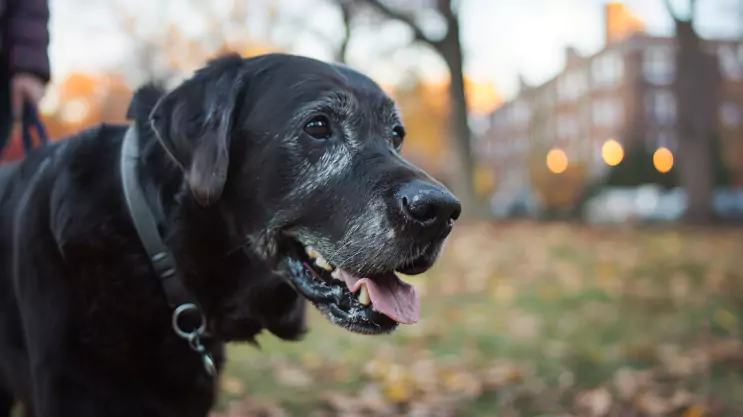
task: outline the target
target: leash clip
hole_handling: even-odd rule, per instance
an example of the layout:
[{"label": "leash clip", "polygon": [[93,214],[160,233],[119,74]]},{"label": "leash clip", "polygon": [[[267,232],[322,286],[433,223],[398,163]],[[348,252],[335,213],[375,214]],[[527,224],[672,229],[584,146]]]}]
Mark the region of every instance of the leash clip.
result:
[{"label": "leash clip", "polygon": [[[206,320],[203,314],[195,304],[191,303],[180,304],[174,311],[172,318],[172,327],[177,336],[187,341],[192,350],[193,350],[201,356],[203,366],[208,375],[214,376],[217,372],[214,360],[201,341],[206,329]],[[192,311],[198,312],[200,317],[200,325],[195,329],[191,331],[186,331],[182,329],[179,323],[179,318],[185,313]]]}]

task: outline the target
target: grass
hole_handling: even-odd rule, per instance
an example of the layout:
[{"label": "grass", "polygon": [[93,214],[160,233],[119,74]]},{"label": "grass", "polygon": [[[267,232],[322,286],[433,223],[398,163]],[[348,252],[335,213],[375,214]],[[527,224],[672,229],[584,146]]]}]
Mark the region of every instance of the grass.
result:
[{"label": "grass", "polygon": [[[237,407],[238,399],[246,409],[264,410],[265,415],[402,415],[429,407],[443,415],[561,415],[569,412],[595,416],[630,409],[649,415],[741,415],[743,394],[743,350],[739,346],[743,313],[743,238],[741,230],[665,230],[591,229],[560,224],[472,225],[461,227],[451,239],[439,264],[430,273],[411,279],[423,293],[423,320],[418,325],[402,327],[392,335],[371,337],[345,333],[311,311],[311,331],[301,343],[287,343],[265,334],[259,338],[262,349],[239,345],[231,346],[221,407],[232,415],[254,415]],[[641,369],[650,373],[650,381],[643,380]]]},{"label": "grass", "polygon": [[373,337],[350,334],[332,325],[310,308],[310,332],[301,343],[282,342],[269,334],[259,336],[260,350],[248,345],[230,345],[218,416],[442,416],[566,417],[571,416],[689,416],[743,416],[743,229],[596,229],[560,224],[513,223],[500,225],[478,224],[459,226],[435,268],[421,276],[410,278],[422,294],[423,320],[415,326],[404,326],[391,335]]}]

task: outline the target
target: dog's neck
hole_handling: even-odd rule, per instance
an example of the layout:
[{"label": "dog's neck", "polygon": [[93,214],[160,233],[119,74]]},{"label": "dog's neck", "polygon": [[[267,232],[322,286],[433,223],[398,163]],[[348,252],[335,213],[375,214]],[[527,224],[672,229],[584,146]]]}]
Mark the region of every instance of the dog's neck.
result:
[{"label": "dog's neck", "polygon": [[[242,230],[225,202],[219,201],[207,207],[201,206],[190,194],[182,172],[162,146],[147,123],[137,122],[141,161],[138,168],[138,179],[148,205],[156,220],[160,234],[171,252],[184,285],[207,317],[211,332],[224,340],[250,340],[265,327],[282,338],[293,339],[304,333],[303,311],[294,308],[302,301],[292,301],[296,294],[287,294],[281,279],[276,277],[270,264],[255,251],[249,249],[246,229],[251,225],[242,225]],[[275,307],[276,301],[286,305],[288,320],[283,316],[280,323],[269,322],[282,307]]]},{"label": "dog's neck", "polygon": [[140,163],[136,167],[138,184],[143,194],[147,207],[154,218],[160,236],[175,256],[181,270],[194,270],[188,265],[184,265],[179,252],[189,247],[189,242],[208,241],[210,245],[199,246],[197,253],[187,253],[190,258],[194,256],[209,258],[225,254],[233,238],[218,212],[222,209],[218,204],[208,207],[201,207],[188,191],[182,172],[158,141],[154,132],[146,122],[138,122],[134,125],[137,129],[135,139],[138,143]]},{"label": "dog's neck", "polygon": [[122,143],[120,164],[123,192],[131,219],[139,239],[145,250],[163,291],[164,297],[172,311],[172,329],[175,334],[183,339],[201,358],[206,373],[213,376],[218,371],[212,355],[202,343],[207,335],[207,321],[197,301],[184,285],[184,281],[178,272],[172,252],[162,241],[156,219],[140,183],[140,159],[141,155],[135,122],[125,133]]}]

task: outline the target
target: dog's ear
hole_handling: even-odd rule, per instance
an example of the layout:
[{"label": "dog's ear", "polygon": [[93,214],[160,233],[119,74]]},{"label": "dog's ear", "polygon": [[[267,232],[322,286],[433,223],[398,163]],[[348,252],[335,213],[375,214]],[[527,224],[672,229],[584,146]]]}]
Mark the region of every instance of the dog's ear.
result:
[{"label": "dog's ear", "polygon": [[212,61],[159,101],[150,114],[150,122],[163,146],[181,168],[193,196],[203,206],[208,206],[220,198],[226,181],[229,164],[229,153],[232,130],[237,111],[238,101],[246,87],[242,58],[237,55],[228,55]]}]

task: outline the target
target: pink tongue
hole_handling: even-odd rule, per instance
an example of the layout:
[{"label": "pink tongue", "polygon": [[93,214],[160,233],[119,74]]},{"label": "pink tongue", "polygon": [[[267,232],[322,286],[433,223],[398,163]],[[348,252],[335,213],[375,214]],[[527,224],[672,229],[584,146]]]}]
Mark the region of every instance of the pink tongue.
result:
[{"label": "pink tongue", "polygon": [[373,278],[357,277],[341,269],[337,269],[333,273],[334,277],[344,280],[349,290],[353,293],[357,293],[362,285],[366,285],[374,309],[399,323],[406,324],[412,324],[418,322],[420,315],[420,301],[415,287],[402,281],[392,272]]}]

